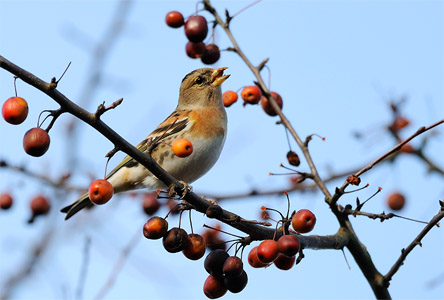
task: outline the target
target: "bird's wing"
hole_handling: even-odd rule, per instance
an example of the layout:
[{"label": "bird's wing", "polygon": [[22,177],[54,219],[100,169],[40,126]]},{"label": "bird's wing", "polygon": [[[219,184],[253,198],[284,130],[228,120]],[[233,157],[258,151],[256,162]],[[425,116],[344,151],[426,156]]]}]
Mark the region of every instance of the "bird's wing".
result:
[{"label": "bird's wing", "polygon": [[[158,144],[162,140],[170,136],[178,133],[182,131],[186,128],[191,126],[192,121],[190,121],[189,116],[191,111],[187,110],[175,110],[172,114],[167,117],[148,137],[138,144],[137,148],[141,151],[146,153],[148,146],[152,143]],[[108,179],[120,169],[123,167],[132,167],[138,164],[131,156],[127,156],[108,174],[107,179]]]}]

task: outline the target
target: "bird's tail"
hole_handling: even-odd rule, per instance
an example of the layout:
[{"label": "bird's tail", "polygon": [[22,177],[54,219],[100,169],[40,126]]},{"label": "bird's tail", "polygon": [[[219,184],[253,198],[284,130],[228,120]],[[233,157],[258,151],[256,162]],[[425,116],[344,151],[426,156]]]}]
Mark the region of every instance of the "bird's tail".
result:
[{"label": "bird's tail", "polygon": [[70,205],[65,207],[60,211],[67,214],[66,215],[65,220],[69,220],[68,219],[79,211],[86,207],[93,206],[93,204],[89,198],[88,193],[85,193],[76,201]]}]

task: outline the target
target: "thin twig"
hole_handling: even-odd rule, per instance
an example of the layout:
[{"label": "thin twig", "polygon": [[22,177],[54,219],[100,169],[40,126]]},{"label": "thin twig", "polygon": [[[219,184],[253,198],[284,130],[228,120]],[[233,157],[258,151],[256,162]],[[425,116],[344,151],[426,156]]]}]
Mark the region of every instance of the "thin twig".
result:
[{"label": "thin twig", "polygon": [[120,256],[113,268],[113,269],[104,285],[101,288],[97,294],[94,299],[98,300],[103,299],[112,287],[113,286],[125,263],[128,259],[130,255],[132,250],[136,247],[138,241],[141,240],[140,230],[139,229],[130,240],[128,244],[123,248]]},{"label": "thin twig", "polygon": [[440,212],[433,217],[430,221],[412,242],[406,248],[401,250],[401,254],[395,263],[384,277],[384,283],[388,286],[392,278],[396,273],[404,262],[406,258],[413,249],[418,245],[422,245],[421,241],[430,230],[444,217],[444,207],[441,207]]}]

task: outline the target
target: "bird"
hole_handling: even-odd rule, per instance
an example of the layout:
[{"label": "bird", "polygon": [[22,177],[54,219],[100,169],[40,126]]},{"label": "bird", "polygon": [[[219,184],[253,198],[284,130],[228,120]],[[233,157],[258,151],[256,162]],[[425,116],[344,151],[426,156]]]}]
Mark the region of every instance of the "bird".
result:
[{"label": "bird", "polygon": [[[200,178],[212,168],[218,159],[224,146],[227,130],[227,115],[222,100],[221,84],[231,75],[223,75],[226,67],[213,69],[209,68],[197,69],[187,74],[183,79],[180,87],[178,104],[174,111],[136,147],[141,151],[146,153],[150,147],[153,159],[167,172],[180,181],[189,184]],[[106,177],[113,187],[115,193],[144,188],[155,190],[167,188],[162,182],[143,166],[131,157],[127,155]],[[67,220],[82,209],[93,205],[86,192],[78,200],[60,211],[66,213],[65,220]],[[178,157],[172,152],[171,143],[180,138],[188,139],[192,143],[193,153],[187,157]],[[154,143],[154,147],[147,145]]]}]

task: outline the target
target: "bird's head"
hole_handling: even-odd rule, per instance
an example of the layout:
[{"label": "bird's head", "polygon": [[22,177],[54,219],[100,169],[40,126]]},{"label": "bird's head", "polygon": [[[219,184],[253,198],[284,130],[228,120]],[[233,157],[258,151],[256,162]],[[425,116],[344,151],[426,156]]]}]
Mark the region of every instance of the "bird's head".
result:
[{"label": "bird's head", "polygon": [[204,68],[195,70],[186,75],[182,81],[180,89],[179,105],[188,107],[196,105],[221,105],[221,89],[220,85],[231,75],[225,75],[223,74],[226,67],[214,69],[210,68]]}]

